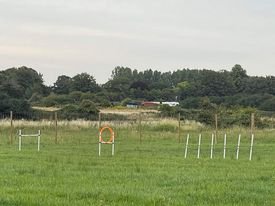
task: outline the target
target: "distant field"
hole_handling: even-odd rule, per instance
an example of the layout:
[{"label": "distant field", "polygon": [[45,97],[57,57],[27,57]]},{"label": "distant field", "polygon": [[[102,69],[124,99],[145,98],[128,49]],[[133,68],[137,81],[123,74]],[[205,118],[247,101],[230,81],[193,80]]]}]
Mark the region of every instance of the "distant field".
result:
[{"label": "distant field", "polygon": [[[225,160],[222,159],[223,145],[223,132],[219,131],[218,142],[215,146],[213,159],[209,159],[210,153],[211,132],[203,127],[202,132],[201,159],[197,159],[197,142],[199,133],[196,127],[182,126],[180,143],[179,144],[176,124],[165,123],[161,124],[142,125],[143,130],[141,144],[137,126],[115,126],[116,137],[115,156],[111,157],[111,146],[107,145],[102,145],[102,156],[98,158],[98,131],[95,124],[80,122],[80,124],[65,124],[60,127],[58,133],[58,144],[54,144],[55,132],[52,124],[17,124],[14,133],[14,141],[12,145],[8,144],[10,132],[8,126],[0,126],[0,205],[24,205],[28,206],[35,205],[135,205],[275,205],[275,131],[269,130],[260,130],[256,131],[253,157],[252,161],[248,161],[250,138],[248,130],[240,128],[226,131],[228,135],[227,155]],[[15,134],[19,128],[23,128],[25,133],[35,133],[38,129],[42,129],[41,152],[36,151],[36,138],[23,138],[22,151],[18,152],[18,141]],[[235,159],[238,132],[242,133],[242,137],[239,160]],[[187,132],[191,134],[188,157],[184,160],[184,151]],[[104,134],[104,138],[107,138],[108,134]]]},{"label": "distant field", "polygon": [[136,109],[134,108],[118,107],[111,108],[113,107],[109,108],[101,109],[100,112],[105,113],[124,113],[122,112],[129,113],[136,113],[140,112],[147,113],[161,113],[156,109],[140,108]]},{"label": "distant field", "polygon": [[[104,114],[118,114],[122,115],[135,114],[140,112],[145,113],[161,113],[156,109],[141,108],[137,109],[133,108],[128,108],[121,106],[117,107],[112,107],[108,108],[100,109],[100,112]],[[54,107],[41,107],[35,106],[31,108],[35,110],[36,110],[52,112],[60,110],[62,108]]]}]

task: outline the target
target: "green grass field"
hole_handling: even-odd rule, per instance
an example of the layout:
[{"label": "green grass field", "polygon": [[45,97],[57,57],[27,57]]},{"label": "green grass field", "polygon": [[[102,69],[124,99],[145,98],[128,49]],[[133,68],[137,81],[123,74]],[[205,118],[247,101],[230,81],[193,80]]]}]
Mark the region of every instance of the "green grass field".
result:
[{"label": "green grass field", "polygon": [[[137,128],[133,127],[115,128],[116,135],[115,156],[111,157],[111,145],[102,145],[102,156],[98,157],[98,132],[95,127],[85,128],[75,126],[58,128],[58,144],[54,144],[55,132],[53,128],[47,126],[40,127],[42,131],[41,144],[41,151],[37,152],[36,138],[23,138],[22,151],[18,152],[18,139],[15,134],[18,128],[14,130],[14,141],[12,145],[8,144],[9,136],[9,128],[0,128],[0,205],[24,205],[28,206],[35,205],[168,205],[275,205],[275,131],[267,130],[258,130],[255,135],[255,142],[252,161],[248,161],[249,153],[250,136],[248,131],[244,129],[227,130],[228,141],[226,159],[222,159],[223,145],[223,131],[219,132],[218,142],[215,146],[213,159],[210,159],[210,151],[211,131],[202,130],[201,158],[197,160],[197,149],[198,131],[189,131],[181,130],[181,143],[178,142],[177,131],[170,127],[143,126],[142,140],[140,144]],[[239,160],[235,159],[237,139],[239,131],[242,135]],[[187,159],[184,158],[186,135],[189,132],[191,136]],[[25,127],[24,133],[35,133],[38,127]],[[104,138],[107,138],[108,134],[104,134]]]}]

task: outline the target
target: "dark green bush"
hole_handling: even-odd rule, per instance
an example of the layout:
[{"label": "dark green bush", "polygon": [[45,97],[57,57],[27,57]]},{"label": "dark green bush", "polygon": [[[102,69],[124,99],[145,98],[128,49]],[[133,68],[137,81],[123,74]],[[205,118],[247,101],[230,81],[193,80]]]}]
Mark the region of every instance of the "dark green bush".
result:
[{"label": "dark green bush", "polygon": [[62,108],[59,112],[59,118],[64,119],[72,120],[75,119],[84,119],[89,120],[96,119],[98,115],[99,110],[98,110],[93,102],[89,100],[83,100],[80,104],[80,105],[73,104],[69,104]]}]

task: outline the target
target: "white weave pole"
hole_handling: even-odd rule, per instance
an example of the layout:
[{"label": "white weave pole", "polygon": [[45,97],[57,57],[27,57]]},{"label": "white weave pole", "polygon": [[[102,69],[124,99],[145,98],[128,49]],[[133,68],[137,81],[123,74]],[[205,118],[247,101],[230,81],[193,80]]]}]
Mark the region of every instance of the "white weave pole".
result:
[{"label": "white weave pole", "polygon": [[249,160],[251,161],[252,159],[253,146],[254,138],[254,134],[252,134],[251,139],[250,152]]},{"label": "white weave pole", "polygon": [[199,133],[198,146],[198,151],[197,156],[198,160],[200,157],[200,153],[201,143],[201,139],[202,135],[200,134]]},{"label": "white weave pole", "polygon": [[187,136],[185,148],[185,153],[184,157],[187,158],[188,147],[189,139],[190,135],[188,133]]},{"label": "white weave pole", "polygon": [[113,139],[112,140],[112,156],[114,156],[115,147],[114,136],[114,132],[112,132]]},{"label": "white weave pole", "polygon": [[227,135],[225,132],[224,139],[224,148],[223,155],[223,159],[225,159],[226,155],[226,147],[227,139],[226,141],[227,137]]},{"label": "white weave pole", "polygon": [[239,158],[240,142],[241,140],[241,134],[239,134],[237,147],[236,156],[237,161]]},{"label": "white weave pole", "polygon": [[210,157],[212,160],[213,156],[213,151],[214,139],[214,135],[212,132],[211,146]]},{"label": "white weave pole", "polygon": [[38,130],[38,151],[40,151],[40,142],[41,132],[42,131]]},{"label": "white weave pole", "polygon": [[23,131],[19,130],[19,149],[18,147],[19,151],[21,151],[22,137],[22,132]]}]

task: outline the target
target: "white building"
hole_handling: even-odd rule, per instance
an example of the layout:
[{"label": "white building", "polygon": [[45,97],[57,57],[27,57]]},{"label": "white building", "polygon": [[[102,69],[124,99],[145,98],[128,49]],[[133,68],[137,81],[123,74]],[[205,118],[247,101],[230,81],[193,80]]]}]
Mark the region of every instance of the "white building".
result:
[{"label": "white building", "polygon": [[162,102],[163,105],[168,105],[172,107],[179,105],[179,102]]}]

